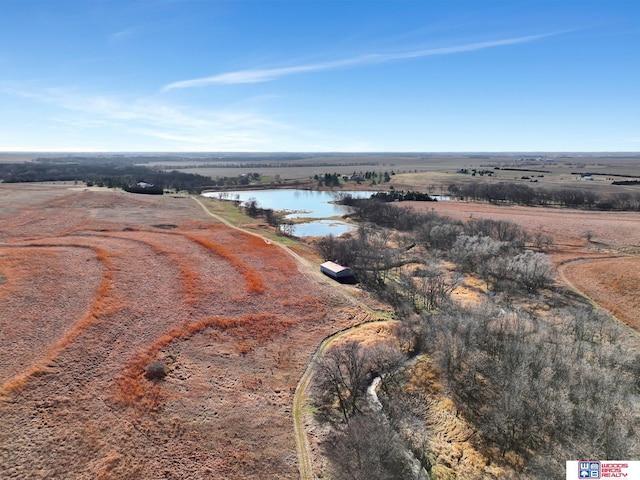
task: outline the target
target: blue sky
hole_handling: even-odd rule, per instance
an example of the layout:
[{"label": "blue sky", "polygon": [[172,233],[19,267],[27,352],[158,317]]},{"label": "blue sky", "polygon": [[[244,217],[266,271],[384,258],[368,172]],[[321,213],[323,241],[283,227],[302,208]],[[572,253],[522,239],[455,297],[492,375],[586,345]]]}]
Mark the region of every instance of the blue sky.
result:
[{"label": "blue sky", "polygon": [[640,151],[640,2],[634,0],[474,1],[333,1],[97,0],[0,0],[0,151],[532,151]]}]

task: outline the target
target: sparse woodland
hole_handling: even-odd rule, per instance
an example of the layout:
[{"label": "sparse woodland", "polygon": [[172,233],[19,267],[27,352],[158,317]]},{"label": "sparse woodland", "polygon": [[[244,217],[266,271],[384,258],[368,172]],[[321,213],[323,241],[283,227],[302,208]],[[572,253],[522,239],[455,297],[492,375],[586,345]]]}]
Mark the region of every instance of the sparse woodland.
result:
[{"label": "sparse woodland", "polygon": [[[360,201],[357,216],[361,223],[358,234],[346,239],[327,237],[316,242],[323,258],[351,266],[361,284],[394,307],[397,317],[394,341],[380,349],[353,342],[344,343],[329,351],[316,366],[313,400],[317,419],[328,428],[323,450],[329,461],[332,479],[392,479],[425,478],[415,466],[416,460],[432,478],[559,478],[564,476],[565,460],[580,458],[629,459],[640,457],[640,360],[637,337],[605,313],[597,310],[555,282],[552,263],[544,252],[552,240],[541,235],[532,237],[515,224],[503,221],[479,220],[457,221],[434,213],[420,214],[375,201]],[[369,401],[366,392],[374,377],[382,377],[378,394],[383,407],[381,412]],[[465,290],[474,293],[462,302],[456,293]]]}]

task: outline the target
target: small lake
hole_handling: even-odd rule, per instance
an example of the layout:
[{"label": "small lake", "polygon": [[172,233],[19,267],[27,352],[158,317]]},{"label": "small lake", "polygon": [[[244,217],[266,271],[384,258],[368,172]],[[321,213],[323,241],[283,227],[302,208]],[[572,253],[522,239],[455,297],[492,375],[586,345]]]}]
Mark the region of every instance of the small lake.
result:
[{"label": "small lake", "polygon": [[201,194],[207,197],[219,199],[234,200],[245,202],[252,198],[256,199],[260,208],[270,209],[287,212],[286,218],[310,218],[309,222],[301,223],[296,225],[293,234],[298,237],[323,236],[331,234],[338,236],[357,229],[358,227],[339,220],[331,219],[353,212],[350,207],[331,203],[348,194],[356,198],[367,198],[375,192],[369,191],[320,191],[281,189],[271,190],[243,190],[224,192],[209,192]]}]

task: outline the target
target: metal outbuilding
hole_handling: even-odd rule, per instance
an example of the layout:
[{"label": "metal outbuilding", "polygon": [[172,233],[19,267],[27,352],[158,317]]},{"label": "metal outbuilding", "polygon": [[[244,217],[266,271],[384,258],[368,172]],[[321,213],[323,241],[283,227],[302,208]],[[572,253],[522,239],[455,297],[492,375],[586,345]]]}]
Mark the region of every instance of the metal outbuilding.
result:
[{"label": "metal outbuilding", "polygon": [[326,275],[336,280],[347,279],[353,277],[353,271],[349,268],[330,261],[328,261],[320,265],[320,270]]}]

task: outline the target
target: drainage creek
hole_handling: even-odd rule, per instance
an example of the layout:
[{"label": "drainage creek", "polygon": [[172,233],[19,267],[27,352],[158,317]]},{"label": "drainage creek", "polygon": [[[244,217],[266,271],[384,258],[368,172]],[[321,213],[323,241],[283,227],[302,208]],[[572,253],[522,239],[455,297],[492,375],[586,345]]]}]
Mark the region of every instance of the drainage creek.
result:
[{"label": "drainage creek", "polygon": [[[377,389],[383,378],[377,376],[373,380],[366,390],[366,400],[369,407],[381,417],[382,421],[388,424],[389,420],[383,410],[383,406],[377,395]],[[404,455],[408,461],[410,463],[414,479],[419,480],[430,480],[429,475],[410,449],[406,447],[405,443],[401,439],[400,441]],[[395,435],[398,435],[396,431]]]}]

